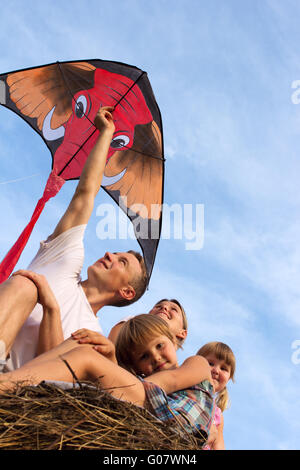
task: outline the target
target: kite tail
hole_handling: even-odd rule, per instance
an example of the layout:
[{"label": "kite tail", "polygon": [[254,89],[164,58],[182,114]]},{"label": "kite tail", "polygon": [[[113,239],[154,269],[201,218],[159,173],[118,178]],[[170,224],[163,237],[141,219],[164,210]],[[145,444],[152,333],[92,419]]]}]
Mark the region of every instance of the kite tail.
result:
[{"label": "kite tail", "polygon": [[38,202],[36,206],[30,221],[21,234],[18,239],[9,251],[3,260],[0,265],[0,283],[4,282],[10,275],[18,261],[21,254],[26,245],[28,240],[35,225],[47,201],[58,193],[65,181],[64,179],[57,175],[52,171],[49,176],[46,185],[42,198]]}]

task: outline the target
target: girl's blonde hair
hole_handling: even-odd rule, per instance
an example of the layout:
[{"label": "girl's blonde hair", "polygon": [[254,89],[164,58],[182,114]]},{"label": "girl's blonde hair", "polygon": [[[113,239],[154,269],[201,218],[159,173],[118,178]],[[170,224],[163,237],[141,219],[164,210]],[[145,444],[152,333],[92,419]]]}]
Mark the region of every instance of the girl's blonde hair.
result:
[{"label": "girl's blonde hair", "polygon": [[136,349],[143,346],[158,336],[165,335],[176,345],[176,339],[170,330],[166,321],[157,316],[146,314],[140,314],[130,319],[124,323],[118,335],[115,347],[116,347],[116,356],[118,364],[131,372],[136,373],[134,369],[134,358]]},{"label": "girl's blonde hair", "polygon": [[[170,302],[174,303],[180,308],[182,316],[183,325],[183,329],[187,331],[188,329],[188,325],[187,316],[185,311],[183,307],[180,302],[176,299],[169,299],[165,298],[155,303],[154,307],[161,303],[162,302]],[[177,338],[178,345],[179,347],[182,346],[182,345],[185,340],[185,338]]]},{"label": "girl's blonde hair", "polygon": [[[209,342],[200,348],[197,354],[206,358],[206,357],[210,355],[214,355],[218,360],[224,361],[226,365],[230,366],[230,378],[234,383],[234,375],[236,367],[236,362],[234,354],[230,347],[224,343],[220,342]],[[222,413],[229,405],[229,396],[228,391],[226,386],[222,391],[218,392],[218,396],[216,402],[217,406],[221,409]]]}]

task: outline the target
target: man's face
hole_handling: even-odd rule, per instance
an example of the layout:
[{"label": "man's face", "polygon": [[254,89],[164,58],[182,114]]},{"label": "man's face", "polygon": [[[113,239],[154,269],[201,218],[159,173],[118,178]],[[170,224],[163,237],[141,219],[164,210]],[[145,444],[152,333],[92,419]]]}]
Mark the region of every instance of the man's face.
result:
[{"label": "man's face", "polygon": [[183,327],[183,318],[182,313],[180,308],[175,302],[167,301],[162,301],[156,304],[149,312],[149,314],[157,315],[162,318],[167,322],[170,329],[175,335],[181,338],[186,336],[186,331]]},{"label": "man's face", "polygon": [[88,268],[88,275],[89,279],[93,279],[96,284],[103,290],[106,290],[110,292],[117,292],[121,289],[130,285],[134,277],[142,272],[138,259],[131,253],[121,252],[113,253],[107,252],[105,255]]}]

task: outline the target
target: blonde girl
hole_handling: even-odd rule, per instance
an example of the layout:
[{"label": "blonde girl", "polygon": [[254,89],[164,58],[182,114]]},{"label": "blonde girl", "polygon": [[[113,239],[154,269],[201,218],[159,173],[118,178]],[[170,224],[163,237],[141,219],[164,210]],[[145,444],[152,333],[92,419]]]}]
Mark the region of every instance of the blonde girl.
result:
[{"label": "blonde girl", "polygon": [[[212,398],[213,391],[211,375],[200,383],[195,381],[197,373],[194,367],[198,367],[194,361],[197,356],[189,357],[180,368],[178,365],[176,353],[178,346],[178,340],[170,328],[169,324],[159,315],[144,314],[134,317],[126,322],[120,330],[116,343],[116,356],[118,363],[129,371],[139,376],[143,381],[149,408],[159,418],[164,421],[176,421],[187,431],[194,434],[203,440],[207,439],[212,421],[215,404]],[[153,378],[155,372],[159,376],[160,372],[167,366],[168,360],[170,365],[166,379],[165,386],[158,385]],[[167,388],[172,386],[172,372],[175,376],[181,370],[180,374],[183,379],[180,387],[176,386],[173,393],[166,392]],[[207,367],[207,362],[201,364],[198,372],[202,371]],[[169,361],[169,357],[173,357],[173,363]],[[190,366],[186,367],[189,362]]]},{"label": "blonde girl", "polygon": [[199,355],[205,358],[208,362],[211,370],[211,374],[215,392],[216,394],[216,403],[217,407],[215,413],[214,423],[217,427],[217,437],[214,443],[209,448],[207,445],[206,449],[219,450],[225,449],[225,446],[223,436],[223,427],[224,423],[223,418],[223,412],[228,407],[229,401],[229,396],[227,388],[227,384],[229,380],[234,381],[234,377],[236,366],[236,362],[235,357],[230,347],[224,343],[220,342],[210,342],[201,347],[197,353]]}]

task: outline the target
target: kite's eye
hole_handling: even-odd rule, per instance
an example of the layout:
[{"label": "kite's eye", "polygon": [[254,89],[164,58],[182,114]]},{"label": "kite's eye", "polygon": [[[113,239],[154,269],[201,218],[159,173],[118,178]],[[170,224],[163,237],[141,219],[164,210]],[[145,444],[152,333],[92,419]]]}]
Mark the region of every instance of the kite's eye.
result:
[{"label": "kite's eye", "polygon": [[78,118],[82,118],[86,113],[86,112],[88,105],[87,99],[84,95],[80,95],[76,101],[75,109],[75,113]]},{"label": "kite's eye", "polygon": [[112,139],[110,146],[113,148],[120,148],[124,147],[128,145],[130,141],[129,137],[126,135],[118,135]]}]

